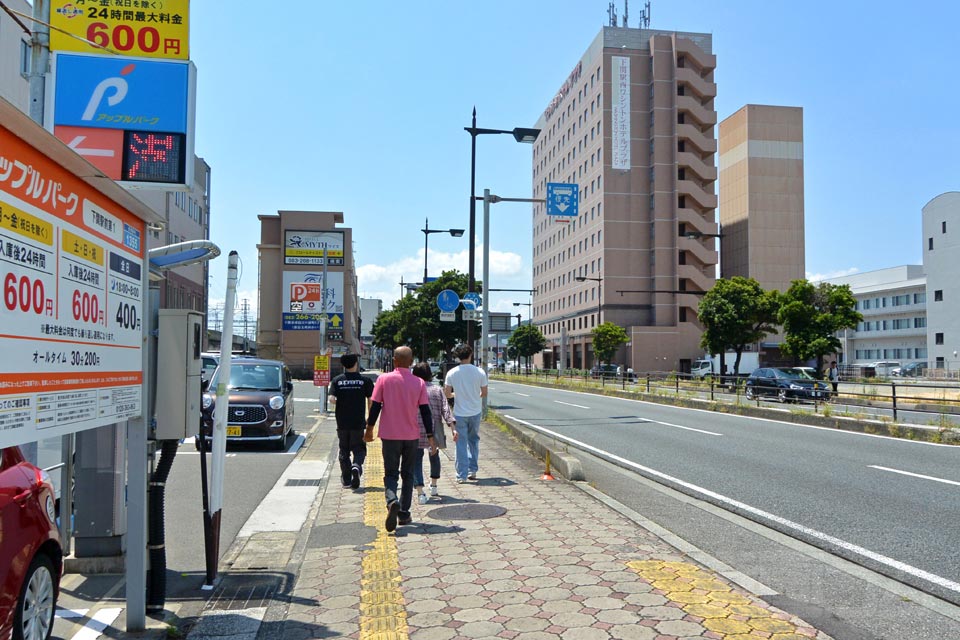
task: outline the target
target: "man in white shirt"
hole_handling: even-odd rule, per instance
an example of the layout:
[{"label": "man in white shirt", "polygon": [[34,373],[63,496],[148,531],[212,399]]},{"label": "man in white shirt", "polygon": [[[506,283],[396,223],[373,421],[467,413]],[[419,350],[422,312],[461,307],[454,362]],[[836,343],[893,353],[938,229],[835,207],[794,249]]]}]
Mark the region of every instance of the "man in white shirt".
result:
[{"label": "man in white shirt", "polygon": [[457,482],[462,484],[468,480],[475,480],[478,469],[479,445],[479,431],[482,409],[482,398],[487,397],[487,373],[472,364],[473,351],[469,345],[461,345],[454,349],[454,354],[461,363],[448,372],[445,381],[444,390],[447,397],[455,399],[453,411],[456,422],[456,429],[458,436],[456,442],[456,462]]}]

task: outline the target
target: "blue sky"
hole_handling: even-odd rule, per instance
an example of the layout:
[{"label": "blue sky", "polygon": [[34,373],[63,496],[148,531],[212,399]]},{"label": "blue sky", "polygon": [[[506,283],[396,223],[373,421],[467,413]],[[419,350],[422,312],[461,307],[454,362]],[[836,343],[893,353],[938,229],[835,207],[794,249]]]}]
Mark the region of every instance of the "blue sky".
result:
[{"label": "blue sky", "polygon": [[[422,278],[424,218],[435,228],[468,227],[470,112],[476,106],[480,128],[531,127],[607,19],[607,0],[484,0],[480,2],[324,2],[293,0],[280,4],[194,1],[191,10],[191,56],[198,68],[197,151],[213,167],[211,238],[225,251],[238,250],[245,267],[237,296],[256,302],[258,216],[284,209],[342,211],[354,235],[360,294],[390,303],[400,294],[399,282]],[[920,209],[931,197],[958,188],[958,88],[953,76],[960,5],[948,2],[903,3],[862,1],[790,3],[766,0],[653,0],[651,28],[712,33],[718,64],[716,109],[721,120],[746,103],[802,106],[805,130],[806,269],[810,278],[921,262]],[[495,204],[491,222],[492,288],[531,287],[530,205]],[[509,135],[478,138],[477,186],[506,197],[531,196],[531,146],[515,143]],[[430,274],[452,266],[466,272],[467,239],[438,234],[430,236]],[[227,263],[222,257],[212,264],[211,299],[223,299]],[[528,299],[522,294],[495,294],[492,309],[516,311],[511,303]],[[630,26],[637,26],[641,2],[630,5]]]}]

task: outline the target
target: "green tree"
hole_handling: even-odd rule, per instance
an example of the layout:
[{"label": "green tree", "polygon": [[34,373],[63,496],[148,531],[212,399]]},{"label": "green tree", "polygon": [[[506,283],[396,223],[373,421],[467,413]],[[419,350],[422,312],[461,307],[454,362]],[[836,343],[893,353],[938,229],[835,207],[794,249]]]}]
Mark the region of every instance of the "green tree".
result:
[{"label": "green tree", "polygon": [[526,358],[527,369],[529,367],[529,357],[543,350],[546,345],[546,340],[539,328],[531,324],[517,326],[519,327],[513,332],[508,340],[508,347],[515,349],[517,356]]},{"label": "green tree", "polygon": [[611,322],[607,321],[599,325],[592,330],[594,352],[598,361],[607,363],[608,364],[618,349],[629,341],[629,337],[626,331],[621,327]]},{"label": "green tree", "polygon": [[856,309],[855,299],[849,285],[835,285],[823,282],[815,285],[806,280],[795,280],[782,296],[778,318],[785,331],[785,339],[781,349],[786,354],[792,356],[796,363],[815,358],[818,372],[822,371],[824,355],[837,352],[842,348],[836,332],[846,328],[854,328],[863,317]]},{"label": "green tree", "polygon": [[711,354],[720,353],[720,374],[726,371],[725,352],[731,350],[735,352],[734,375],[738,374],[742,354],[747,345],[761,341],[764,337],[776,331],[777,314],[779,309],[779,291],[764,291],[756,279],[737,276],[732,278],[718,280],[712,289],[705,294],[698,307],[698,317],[704,328],[700,346]]}]

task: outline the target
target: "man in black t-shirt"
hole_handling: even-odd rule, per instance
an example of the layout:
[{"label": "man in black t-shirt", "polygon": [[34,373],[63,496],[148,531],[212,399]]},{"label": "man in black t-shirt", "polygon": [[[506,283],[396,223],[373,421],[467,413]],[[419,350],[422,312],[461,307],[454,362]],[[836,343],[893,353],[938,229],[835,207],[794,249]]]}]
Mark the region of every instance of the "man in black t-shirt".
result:
[{"label": "man in black t-shirt", "polygon": [[335,413],[339,443],[339,459],[343,487],[359,488],[363,464],[366,454],[366,444],[363,439],[367,412],[369,412],[374,385],[373,381],[359,374],[358,356],[354,354],[344,354],[340,359],[346,373],[337,376],[331,381],[328,392],[329,399],[335,406]]}]

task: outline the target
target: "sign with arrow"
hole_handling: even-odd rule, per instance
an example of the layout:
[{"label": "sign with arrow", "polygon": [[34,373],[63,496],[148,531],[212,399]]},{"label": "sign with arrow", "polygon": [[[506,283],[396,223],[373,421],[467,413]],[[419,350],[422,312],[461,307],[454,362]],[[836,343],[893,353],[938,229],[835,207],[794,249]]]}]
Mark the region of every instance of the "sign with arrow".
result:
[{"label": "sign with arrow", "polygon": [[579,186],[574,183],[547,183],[546,212],[548,216],[571,217],[577,217],[579,214]]}]

